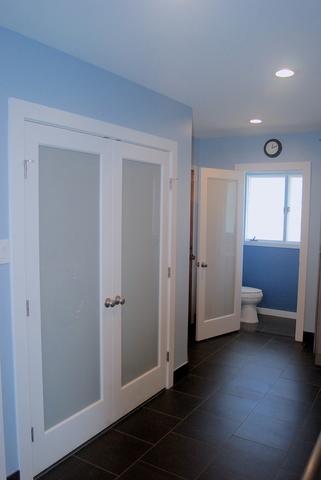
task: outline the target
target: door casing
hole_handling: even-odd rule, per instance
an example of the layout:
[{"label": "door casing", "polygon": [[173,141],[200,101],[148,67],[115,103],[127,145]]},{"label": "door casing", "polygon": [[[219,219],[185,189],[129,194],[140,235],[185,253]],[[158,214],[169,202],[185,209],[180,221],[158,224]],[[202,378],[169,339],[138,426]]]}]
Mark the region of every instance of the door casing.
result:
[{"label": "door casing", "polygon": [[168,295],[167,316],[168,320],[167,350],[169,358],[167,365],[166,387],[170,388],[173,383],[174,359],[175,290],[176,268],[176,209],[177,187],[177,143],[173,141],[134,130],[21,100],[14,98],[9,98],[9,198],[10,244],[11,302],[12,313],[15,374],[18,456],[21,480],[30,480],[33,475],[32,461],[31,414],[29,388],[29,357],[27,336],[28,328],[28,319],[26,313],[25,257],[24,218],[24,173],[29,161],[25,157],[24,127],[26,122],[38,123],[80,132],[104,138],[109,138],[161,150],[168,153],[169,163],[169,226],[168,243],[170,255],[170,275],[168,279]]},{"label": "door casing", "polygon": [[235,168],[243,173],[244,177],[247,173],[280,172],[289,171],[293,172],[297,171],[302,173],[303,179],[302,204],[301,225],[301,234],[300,251],[299,268],[298,289],[297,308],[295,334],[295,340],[299,342],[303,341],[306,294],[307,272],[308,245],[309,237],[310,209],[310,199],[311,177],[311,166],[310,162],[271,162],[267,163],[258,163],[236,164]]},{"label": "door casing", "polygon": [[3,412],[2,392],[1,371],[1,362],[0,365],[0,480],[5,480],[6,478],[6,471],[5,452],[4,433]]}]

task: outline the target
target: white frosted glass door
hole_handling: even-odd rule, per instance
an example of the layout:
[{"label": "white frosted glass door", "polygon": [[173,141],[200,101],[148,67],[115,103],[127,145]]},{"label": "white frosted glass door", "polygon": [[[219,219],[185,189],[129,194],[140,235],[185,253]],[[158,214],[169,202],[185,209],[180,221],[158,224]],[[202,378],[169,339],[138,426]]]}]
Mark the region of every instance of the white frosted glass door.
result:
[{"label": "white frosted glass door", "polygon": [[243,185],[242,174],[238,172],[212,169],[200,169],[199,208],[198,248],[197,303],[197,318],[196,339],[200,340],[240,329],[241,281],[241,270],[242,254],[241,245],[243,193]]},{"label": "white frosted glass door", "polygon": [[122,342],[121,346],[122,356],[122,386],[126,384],[157,366],[159,353],[159,295],[160,263],[160,245],[161,165],[123,159],[122,206],[122,269],[121,273],[122,283],[122,295],[127,299],[122,309]]},{"label": "white frosted glass door", "polygon": [[112,420],[111,394],[107,388],[111,381],[111,327],[112,313],[104,308],[104,299],[112,290],[113,264],[106,258],[111,250],[111,228],[106,221],[108,208],[112,203],[112,158],[108,141],[97,138],[44,126],[29,125],[26,130],[26,155],[29,161],[26,183],[27,245],[28,269],[27,287],[29,294],[31,370],[34,441],[33,446],[34,474],[38,473],[106,427]]},{"label": "white frosted glass door", "polygon": [[116,283],[120,297],[124,298],[125,303],[116,311],[117,321],[115,360],[117,384],[115,391],[115,405],[118,417],[129,411],[165,387],[166,371],[167,294],[168,238],[168,154],[155,150],[121,143],[116,146],[115,157],[118,183],[115,190],[120,193],[117,202],[115,229],[118,233],[120,247],[116,261],[120,266],[118,279]]}]

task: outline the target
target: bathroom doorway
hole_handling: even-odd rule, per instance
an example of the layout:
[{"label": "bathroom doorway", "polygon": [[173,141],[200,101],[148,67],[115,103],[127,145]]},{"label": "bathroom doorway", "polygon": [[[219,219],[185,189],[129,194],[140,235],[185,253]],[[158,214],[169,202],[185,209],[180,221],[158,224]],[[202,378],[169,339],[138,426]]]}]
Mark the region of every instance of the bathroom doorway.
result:
[{"label": "bathroom doorway", "polygon": [[[258,164],[237,164],[234,171],[208,168],[195,169],[194,182],[193,186],[197,208],[193,209],[194,215],[194,243],[196,231],[197,243],[197,253],[192,272],[196,272],[196,281],[192,283],[191,292],[197,291],[196,305],[192,313],[196,312],[196,339],[210,338],[234,330],[240,329],[241,311],[241,304],[237,305],[237,299],[235,295],[234,312],[235,318],[239,317],[232,329],[228,327],[229,315],[225,312],[213,321],[204,315],[204,291],[212,301],[214,297],[213,286],[218,287],[223,281],[222,271],[226,271],[225,267],[219,272],[210,257],[212,250],[208,245],[218,244],[219,239],[212,238],[202,242],[201,237],[206,238],[205,230],[213,219],[208,215],[209,209],[204,208],[204,198],[207,197],[207,207],[212,202],[202,188],[202,175],[206,172],[207,177],[225,175],[225,172],[240,174],[238,192],[242,191],[242,202],[235,203],[231,211],[231,196],[226,188],[223,197],[225,206],[229,205],[230,212],[235,212],[236,216],[234,227],[234,250],[230,250],[230,261],[233,257],[234,281],[222,288],[221,293],[217,298],[225,302],[232,288],[234,292],[243,285],[262,291],[263,297],[259,312],[262,321],[256,328],[274,328],[280,318],[284,318],[283,327],[279,328],[279,333],[291,333],[297,341],[303,341],[306,285],[310,187],[310,162],[282,163],[271,162]],[[283,202],[278,211],[278,227],[282,228],[282,238],[278,245],[276,241],[273,245],[262,245],[255,234],[244,242],[247,225],[246,210],[248,206],[246,195],[248,188],[247,182],[251,175],[256,178],[275,178],[275,185],[270,188],[270,207],[276,199],[275,187],[279,189],[277,193]],[[290,279],[296,290],[290,304],[294,306],[291,310],[287,307],[271,308],[264,306],[264,288],[257,284],[250,282],[245,262],[249,261],[254,272],[257,261],[258,247],[264,248],[264,253],[275,254],[274,264],[278,265],[280,253],[284,254],[283,274]],[[274,290],[279,289],[282,301],[289,301],[280,285],[280,281],[276,274],[273,279],[273,264],[266,259],[265,268],[261,267],[261,274],[274,282]],[[231,215],[226,215],[225,224],[219,225],[216,218],[210,231],[223,231],[222,228],[231,228]],[[227,235],[220,239],[221,257],[227,248]],[[214,268],[211,280],[204,283],[204,279],[209,277],[209,266]],[[296,280],[293,273],[295,267],[290,268],[292,259],[296,258]],[[298,234],[298,216],[299,218],[299,241],[292,241],[289,239]],[[202,329],[202,323],[206,330],[205,335],[197,335],[197,329]],[[297,199],[299,191],[301,201],[299,206]],[[220,253],[216,252],[216,258],[220,259]],[[295,208],[300,214],[293,215]],[[215,330],[208,326],[216,324]],[[219,181],[214,188],[219,189]],[[241,254],[236,254],[238,247]],[[265,219],[266,214],[260,216]],[[236,281],[238,274],[240,281]],[[266,298],[272,298],[270,294]]]},{"label": "bathroom doorway", "polygon": [[[310,167],[308,162],[286,164],[273,162],[268,164],[248,164],[235,166],[244,176],[244,214],[242,296],[241,325],[260,331],[294,337],[298,341],[302,341],[305,305],[306,267],[309,215]],[[251,324],[252,318],[247,315],[258,312],[259,323]]]}]

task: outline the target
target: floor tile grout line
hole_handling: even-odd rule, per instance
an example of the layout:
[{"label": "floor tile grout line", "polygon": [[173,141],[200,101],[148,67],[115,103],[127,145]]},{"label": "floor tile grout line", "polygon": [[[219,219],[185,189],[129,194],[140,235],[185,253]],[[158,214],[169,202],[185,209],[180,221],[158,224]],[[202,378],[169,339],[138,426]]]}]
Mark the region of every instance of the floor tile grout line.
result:
[{"label": "floor tile grout line", "polygon": [[152,446],[154,443],[136,436],[127,432],[120,430],[116,428],[114,428],[113,431],[117,431],[116,432],[134,439],[145,443]]},{"label": "floor tile grout line", "polygon": [[165,469],[158,466],[156,466],[144,460],[141,460],[141,463],[143,463],[156,469],[174,476],[175,477],[182,480],[187,480],[186,477],[184,477],[175,473],[169,471]]},{"label": "floor tile grout line", "polygon": [[[207,400],[204,400],[196,407],[189,412],[184,418],[180,418],[180,421],[164,435],[150,448],[132,464],[126,469],[123,471],[121,475],[122,475],[141,460],[166,437],[171,434],[176,434],[175,429],[195,411],[197,410],[199,406],[205,402]],[[205,442],[204,442],[194,439],[191,437],[186,437],[195,441],[195,440],[206,445],[209,445]],[[168,473],[172,473],[172,472],[165,470]],[[151,464],[149,464],[153,466],[155,465]],[[177,418],[179,417],[174,417]],[[150,462],[145,462],[148,463]]]},{"label": "floor tile grout line", "polygon": [[111,471],[101,466],[89,461],[89,460],[83,458],[78,456],[79,455],[72,455],[80,461],[95,468],[100,470],[101,471],[111,474],[117,477],[120,474]]},{"label": "floor tile grout line", "polygon": [[165,414],[159,410],[156,409],[151,407],[146,406],[145,408],[155,413],[163,413],[163,414],[168,416],[168,417],[176,419],[180,421],[181,419],[182,421],[182,417],[180,417],[173,415],[167,413]]}]

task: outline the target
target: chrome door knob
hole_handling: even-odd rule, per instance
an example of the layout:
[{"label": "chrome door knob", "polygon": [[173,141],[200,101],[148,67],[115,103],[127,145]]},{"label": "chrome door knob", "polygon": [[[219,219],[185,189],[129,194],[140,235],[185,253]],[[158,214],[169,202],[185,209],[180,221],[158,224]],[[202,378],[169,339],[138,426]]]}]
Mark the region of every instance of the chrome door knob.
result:
[{"label": "chrome door knob", "polygon": [[112,300],[112,299],[108,297],[108,299],[107,297],[104,304],[106,308],[112,307],[111,308],[115,306],[116,302],[115,304],[115,300]]},{"label": "chrome door knob", "polygon": [[125,303],[125,298],[121,296],[117,295],[115,298],[115,305],[124,305]]}]

